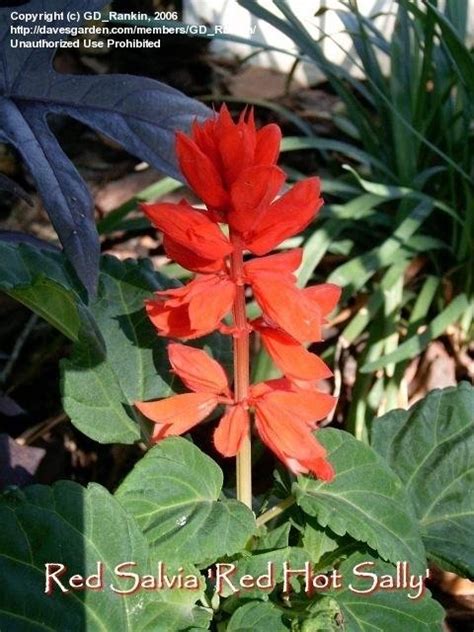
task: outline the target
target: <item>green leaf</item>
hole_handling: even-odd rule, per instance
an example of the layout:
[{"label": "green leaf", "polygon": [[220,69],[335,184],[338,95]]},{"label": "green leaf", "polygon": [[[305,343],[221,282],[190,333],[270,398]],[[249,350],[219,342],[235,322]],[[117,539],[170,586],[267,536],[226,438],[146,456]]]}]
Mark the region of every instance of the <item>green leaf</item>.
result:
[{"label": "green leaf", "polygon": [[430,597],[429,592],[419,599],[409,599],[408,594],[415,594],[414,589],[410,593],[405,589],[382,590],[379,584],[374,592],[363,594],[356,593],[355,590],[369,590],[374,584],[374,577],[359,577],[354,574],[354,569],[357,565],[369,562],[374,565],[355,568],[356,572],[372,573],[377,575],[380,581],[384,575],[396,578],[396,568],[366,553],[356,553],[341,564],[339,570],[343,578],[342,589],[335,590],[329,593],[337,602],[341,610],[345,632],[373,632],[377,630],[385,632],[398,632],[406,630],[412,632],[434,632],[443,630],[444,611],[442,607]]},{"label": "green leaf", "polygon": [[226,628],[226,632],[267,632],[270,630],[273,632],[288,632],[290,625],[285,622],[285,618],[282,612],[270,602],[253,601],[238,608],[233,614]]},{"label": "green leaf", "polygon": [[332,219],[327,221],[312,234],[304,245],[303,256],[303,260],[298,272],[298,282],[301,287],[305,286],[310,279],[314,271],[318,264],[324,256],[331,243],[338,235],[342,231],[344,222]]},{"label": "green leaf", "polygon": [[96,334],[85,312],[85,306],[81,306],[80,290],[64,258],[60,252],[39,249],[26,244],[13,244],[0,241],[0,289],[24,304],[47,321],[72,341],[77,341],[83,328],[82,334],[95,338]]},{"label": "green leaf", "polygon": [[393,258],[399,253],[401,245],[405,244],[408,240],[419,228],[432,211],[433,205],[429,200],[422,200],[399,225],[390,237],[379,246],[361,255],[338,267],[330,276],[328,281],[341,286],[346,294],[359,290],[376,271],[394,262]]},{"label": "green leaf", "polygon": [[345,328],[342,333],[342,338],[346,346],[354,342],[362,333],[370,323],[373,323],[375,317],[384,304],[387,293],[404,273],[409,264],[409,260],[400,257],[400,260],[393,264],[385,273],[380,282],[379,287],[372,291],[366,305],[358,310],[350,322]]},{"label": "green leaf", "polygon": [[[304,568],[308,558],[304,549],[295,547],[286,547],[262,553],[256,553],[249,556],[243,557],[234,563],[235,568],[232,572],[232,576],[228,578],[229,582],[223,579],[220,594],[223,598],[235,595],[242,598],[267,599],[269,594],[274,590],[277,585],[282,583],[284,579],[284,566],[286,562],[290,571],[300,571]],[[242,586],[238,583],[243,577],[248,575],[251,577],[250,584],[258,578],[262,578],[260,586]],[[224,573],[227,568],[223,568]],[[295,580],[294,576],[290,576]]]},{"label": "green leaf", "polygon": [[[288,545],[291,526],[290,522],[285,522],[285,523],[265,533],[258,538],[254,551],[261,551],[270,550],[287,547]],[[260,528],[264,530],[265,526]]]},{"label": "green leaf", "polygon": [[337,535],[349,534],[355,539],[366,543],[386,560],[395,562],[400,559],[409,561],[415,569],[423,569],[425,565],[425,555],[416,519],[412,512],[408,498],[399,479],[379,456],[371,448],[345,432],[333,429],[326,429],[316,433],[317,439],[328,449],[328,458],[337,472],[334,480],[329,483],[306,477],[300,477],[294,487],[297,502],[304,512],[315,517],[321,526],[328,527]]},{"label": "green leaf", "polygon": [[457,321],[464,312],[468,309],[469,305],[467,297],[463,294],[456,297],[441,313],[436,316],[422,333],[413,336],[406,340],[394,351],[374,361],[364,364],[360,369],[360,373],[370,373],[391,363],[396,364],[404,360],[413,358],[420,354],[428,345],[433,340],[440,336],[446,331],[447,327]]},{"label": "green leaf", "polygon": [[373,155],[360,149],[356,146],[348,143],[336,140],[323,138],[312,138],[290,137],[286,137],[282,140],[281,147],[281,152],[298,151],[306,149],[316,149],[320,151],[334,151],[356,160],[364,164],[376,166],[381,171],[385,173],[390,179],[393,175],[387,167]]},{"label": "green leaf", "polygon": [[86,435],[102,443],[132,443],[140,438],[139,414],[133,409],[133,402],[168,396],[172,391],[164,340],[158,337],[147,317],[144,308],[144,300],[150,297],[153,291],[160,288],[161,277],[156,274],[147,260],[122,262],[112,257],[102,257],[97,298],[89,309],[105,342],[105,350],[98,352],[84,339],[75,345],[71,358],[61,362],[63,405],[73,424]]},{"label": "green leaf", "polygon": [[306,516],[303,535],[303,544],[304,548],[308,553],[312,562],[318,564],[322,559],[325,554],[335,551],[338,547],[341,539],[336,536],[329,528],[323,528],[313,517]]},{"label": "green leaf", "polygon": [[39,274],[27,287],[17,287],[13,290],[6,292],[11,296],[38,314],[72,341],[78,341],[81,324],[77,304],[77,299],[71,290],[67,289],[58,283]]},{"label": "green leaf", "polygon": [[342,626],[342,616],[337,602],[332,598],[318,595],[318,599],[311,604],[301,619],[293,623],[292,632],[340,632],[345,629]]},{"label": "green leaf", "polygon": [[466,86],[472,95],[474,95],[474,61],[471,53],[452,25],[440,11],[431,3],[427,1],[425,4],[427,9],[435,18],[440,28],[443,38],[443,43],[447,46],[458,75],[460,79]]},{"label": "green leaf", "polygon": [[[142,574],[157,574],[157,568],[151,565],[147,541],[139,529],[135,521],[103,487],[92,483],[86,490],[73,482],[61,481],[52,487],[34,486],[5,493],[0,500],[0,571],[3,578],[8,578],[0,592],[0,626],[2,630],[21,630],[26,632],[53,631],[65,629],[72,632],[121,630],[128,632],[155,630],[174,632],[192,627],[206,629],[209,618],[206,610],[194,606],[202,591],[141,590],[125,596],[112,592],[111,585],[120,590],[130,589],[133,580],[117,577],[114,567],[125,562],[134,561],[137,567],[121,570]],[[45,594],[46,563],[61,563],[67,567],[59,579],[67,589],[69,577],[78,574],[85,576],[103,573],[102,589],[61,592],[61,588],[52,582],[53,594]],[[159,620],[159,627],[150,627],[150,621]],[[102,571],[97,565],[102,562]]]},{"label": "green leaf", "polygon": [[474,576],[474,541],[472,535],[472,526],[474,522],[474,388],[465,381],[457,387],[434,391],[408,410],[394,410],[373,422],[373,446],[397,473],[405,485],[419,519],[423,538],[429,557],[444,567],[464,575]]},{"label": "green leaf", "polygon": [[[433,207],[438,208],[451,217],[456,223],[463,224],[462,219],[456,211],[438,198],[432,197],[412,188],[384,184],[377,182],[373,182],[362,178],[355,169],[348,165],[343,165],[343,169],[353,174],[362,188],[368,193],[379,197],[386,200],[410,198],[418,200],[426,200],[433,204]],[[438,168],[428,169],[417,176],[419,180],[418,185],[421,189],[424,178],[433,173],[434,169],[443,171],[444,168]],[[416,179],[413,180],[414,185]]]},{"label": "green leaf", "polygon": [[222,472],[215,462],[203,453],[189,441],[178,437],[172,437],[162,441],[150,450],[125,479],[116,492],[116,496],[126,510],[134,516],[145,534],[155,554],[167,561],[198,563],[213,561],[222,556],[234,554],[242,549],[256,528],[253,513],[243,504],[235,500],[218,500],[222,487],[223,479]]}]

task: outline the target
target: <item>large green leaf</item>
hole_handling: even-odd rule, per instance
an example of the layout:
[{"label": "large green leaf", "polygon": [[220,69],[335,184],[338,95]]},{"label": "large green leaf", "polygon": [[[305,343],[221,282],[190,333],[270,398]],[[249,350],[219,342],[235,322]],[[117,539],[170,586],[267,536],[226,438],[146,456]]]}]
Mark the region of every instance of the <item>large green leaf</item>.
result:
[{"label": "large green leaf", "polygon": [[399,475],[412,499],[421,526],[423,539],[429,556],[439,564],[458,573],[474,576],[474,389],[466,381],[457,387],[433,391],[423,400],[408,410],[394,410],[376,420],[373,425],[373,446]]},{"label": "large green leaf", "polygon": [[[227,597],[235,594],[242,598],[249,598],[266,600],[275,587],[284,581],[284,564],[288,564],[288,569],[297,571],[304,569],[307,556],[304,549],[297,547],[285,547],[263,553],[259,552],[243,557],[233,564],[234,568],[228,582],[224,578],[221,582],[220,596]],[[246,576],[253,578],[247,583],[240,584],[240,580]],[[257,578],[261,578],[259,585],[251,586]],[[289,575],[289,581],[296,580],[293,575]],[[221,573],[225,573],[228,567],[223,567]]]},{"label": "large green leaf", "polygon": [[23,243],[17,244],[0,241],[0,289],[30,308],[73,341],[77,341],[80,335],[86,336],[90,339],[98,337],[94,328],[80,297],[80,289],[70,268],[59,251],[43,249]]},{"label": "large green leaf", "polygon": [[[167,360],[166,341],[158,336],[146,316],[144,302],[155,290],[177,285],[173,281],[154,271],[150,260],[130,260],[122,261],[110,256],[102,256],[98,294],[91,304],[86,304],[84,293],[65,257],[61,252],[28,244],[13,244],[0,241],[0,289],[22,302],[69,338],[74,344],[70,358],[61,362],[61,374],[63,405],[73,424],[86,435],[102,443],[132,443],[147,435],[148,427],[140,427],[141,418],[132,406],[135,401],[165,397],[172,393],[172,381]],[[231,345],[229,337],[215,333],[198,342],[230,369],[229,349]]]},{"label": "large green leaf", "polygon": [[[397,588],[396,583],[391,590],[383,589],[378,584],[374,591],[364,594],[355,593],[355,590],[368,590],[375,585],[374,576],[361,577],[354,574],[354,568],[357,573],[375,573],[381,581],[383,576],[392,576],[396,581],[396,568],[366,553],[355,553],[342,563],[339,569],[342,579],[342,588],[330,593],[337,602],[342,614],[344,632],[398,632],[402,631],[417,632],[441,632],[444,615],[444,609],[431,598],[428,592],[418,599],[409,599],[408,594],[416,597],[417,589],[408,590],[404,588]],[[357,568],[357,565],[367,563],[374,564]]]},{"label": "large green leaf", "polygon": [[280,610],[270,602],[262,602],[252,601],[237,609],[233,614],[226,628],[226,632],[267,632],[270,630],[273,632],[286,632],[291,629],[288,621]]},{"label": "large green leaf", "polygon": [[[148,544],[135,521],[105,489],[93,483],[86,489],[72,482],[62,481],[52,487],[32,486],[23,491],[6,492],[0,500],[0,572],[5,581],[0,594],[0,626],[2,630],[29,632],[67,630],[71,632],[122,630],[126,632],[152,630],[172,632],[192,628],[207,628],[209,617],[207,611],[194,605],[203,591],[139,590],[125,596],[111,591],[111,585],[120,590],[129,590],[133,583],[131,579],[121,578],[116,575],[115,566],[132,561],[136,563],[136,568],[127,567],[124,571],[157,575],[157,566],[151,564]],[[45,594],[45,563],[61,563],[67,567],[59,579],[67,589],[69,577],[78,574],[85,576],[98,572],[98,562],[103,564],[102,588],[97,590],[71,590],[66,594],[52,581],[52,594]]]},{"label": "large green leaf", "polygon": [[89,308],[105,343],[105,352],[96,352],[86,340],[81,340],[75,345],[71,358],[61,362],[63,406],[74,425],[87,435],[100,442],[132,443],[140,438],[139,416],[133,407],[133,402],[167,396],[171,390],[164,340],[158,337],[147,317],[144,308],[144,302],[160,285],[161,278],[154,272],[149,261],[143,260],[122,262],[112,257],[102,257],[97,298]]},{"label": "large green leaf", "polygon": [[307,477],[300,477],[294,487],[297,502],[304,512],[315,517],[323,527],[328,527],[337,535],[349,534],[355,539],[366,543],[380,554],[384,559],[395,562],[400,559],[410,561],[414,569],[423,569],[425,565],[424,549],[418,529],[416,518],[412,513],[409,500],[399,479],[375,451],[346,432],[333,429],[326,429],[316,433],[317,439],[328,449],[328,458],[335,468],[336,475],[331,484]]},{"label": "large green leaf", "polygon": [[303,544],[305,549],[308,553],[311,560],[314,564],[321,564],[323,556],[336,550],[339,551],[342,538],[338,537],[328,528],[321,527],[315,518],[310,516],[305,516],[305,521],[303,535]]},{"label": "large green leaf", "polygon": [[172,437],[162,441],[150,450],[125,479],[116,492],[116,497],[130,514],[134,515],[146,536],[155,554],[168,561],[199,563],[214,561],[221,556],[234,554],[243,548],[247,540],[255,531],[255,520],[251,511],[243,504],[235,500],[218,500],[221,493],[223,479],[222,472],[215,462],[187,440],[177,437]]}]

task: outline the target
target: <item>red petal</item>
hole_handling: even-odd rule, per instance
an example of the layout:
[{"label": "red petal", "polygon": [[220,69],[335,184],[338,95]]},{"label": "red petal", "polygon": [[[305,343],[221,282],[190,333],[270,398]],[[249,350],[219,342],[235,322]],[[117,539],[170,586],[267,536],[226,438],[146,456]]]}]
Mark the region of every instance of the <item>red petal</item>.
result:
[{"label": "red petal", "polygon": [[168,345],[168,356],[173,369],[187,387],[196,392],[202,392],[213,393],[217,395],[222,394],[230,396],[228,381],[225,371],[219,363],[207,355],[203,350],[184,345],[177,343],[172,343]]},{"label": "red petal", "polygon": [[332,312],[340,298],[341,292],[341,288],[333,284],[327,283],[308,287],[303,290],[309,300],[317,305],[321,312],[322,316],[325,316],[331,312]]},{"label": "red petal", "polygon": [[250,386],[250,394],[252,401],[262,397],[262,396],[267,394],[276,390],[291,391],[292,393],[295,389],[294,384],[289,379],[285,378],[279,378],[275,379],[269,380],[257,383]]},{"label": "red petal", "polygon": [[212,412],[217,405],[218,399],[216,395],[205,393],[188,393],[161,400],[149,402],[134,402],[137,409],[146,417],[157,424],[153,437],[155,441],[170,435],[179,435],[184,433],[204,419]]},{"label": "red petal", "polygon": [[208,156],[204,154],[194,141],[178,131],[176,143],[176,151],[180,167],[189,185],[200,198],[208,205],[214,207],[226,206],[228,200],[228,196],[223,185],[222,179],[216,167]]},{"label": "red petal", "polygon": [[155,298],[146,302],[147,313],[151,321],[158,330],[160,334],[180,338],[193,338],[201,336],[213,331],[218,327],[221,320],[231,309],[235,291],[235,284],[228,278],[210,274],[197,277],[185,286],[155,293]]},{"label": "red petal", "polygon": [[281,273],[291,273],[297,270],[301,264],[303,255],[303,248],[295,248],[295,249],[261,258],[252,259],[244,264],[244,271],[246,275],[251,280],[258,277],[261,272],[272,273],[279,277]]},{"label": "red petal", "polygon": [[247,435],[249,430],[249,419],[247,411],[241,406],[230,406],[219,423],[214,433],[214,441],[216,449],[225,457],[231,457],[236,455],[240,450],[242,442]]},{"label": "red petal", "polygon": [[192,137],[201,151],[208,157],[215,166],[219,164],[219,153],[214,131],[215,125],[215,118],[210,118],[202,124],[195,122],[192,127]]},{"label": "red petal", "polygon": [[185,203],[178,204],[164,203],[141,205],[142,209],[155,226],[174,241],[190,249],[198,255],[212,260],[221,259],[232,252],[232,247],[229,241],[216,224],[211,221],[204,213]]},{"label": "red petal", "polygon": [[252,287],[254,295],[265,316],[275,323],[288,334],[300,342],[316,341],[321,340],[321,318],[319,313],[305,296],[301,290],[285,277],[279,278],[274,274],[263,272],[253,276]]},{"label": "red petal", "polygon": [[166,304],[166,301],[154,298],[146,301],[145,306],[148,317],[160,335],[179,338],[188,338],[193,336],[193,331],[190,326],[188,310],[186,304],[179,307],[171,308]]},{"label": "red petal", "polygon": [[[200,284],[199,292],[194,295],[189,303],[189,317],[191,325],[194,329],[206,331],[212,331],[216,329],[219,323],[231,310],[236,291],[235,284],[227,277],[222,278],[212,275],[199,280]],[[196,283],[195,279],[192,283]]]},{"label": "red petal", "polygon": [[175,241],[165,234],[163,240],[163,246],[168,257],[176,262],[185,268],[194,272],[206,273],[221,272],[224,268],[224,259],[212,259],[203,257]]},{"label": "red petal", "polygon": [[324,480],[331,480],[333,473],[331,465],[325,460],[326,452],[311,433],[307,425],[299,420],[296,414],[289,410],[281,409],[278,402],[272,394],[255,403],[256,410],[255,419],[257,429],[262,440],[295,474],[311,472]]},{"label": "red petal", "polygon": [[281,130],[276,124],[269,124],[261,128],[257,133],[257,138],[254,161],[254,165],[272,165],[276,163],[279,155],[281,138]]},{"label": "red petal", "polygon": [[235,125],[226,103],[223,103],[219,111],[217,116],[214,120],[214,129],[215,133],[218,137],[223,134],[229,129],[232,129]]},{"label": "red petal", "polygon": [[245,123],[241,122],[224,130],[218,140],[218,145],[223,168],[224,178],[227,186],[232,185],[236,180],[244,169],[250,167],[253,163],[256,141],[256,135],[255,131]]},{"label": "red petal", "polygon": [[256,254],[260,255],[265,254],[286,239],[300,232],[311,222],[324,202],[319,196],[319,179],[311,178],[297,183],[285,194],[255,217],[253,224],[248,225],[248,232],[244,237],[247,248]]},{"label": "red petal", "polygon": [[275,166],[255,166],[243,170],[232,186],[231,193],[232,208],[229,214],[229,224],[237,231],[244,232],[255,223],[255,218],[266,209],[281,189],[286,177],[285,173],[279,168]]},{"label": "red petal", "polygon": [[334,408],[337,402],[336,398],[326,393],[316,391],[302,390],[297,389],[293,391],[279,390],[275,390],[263,396],[266,402],[270,401],[272,405],[277,407],[281,412],[289,417],[293,416],[297,421],[303,423],[312,428],[316,427],[316,422],[325,419]]},{"label": "red petal", "polygon": [[332,373],[325,363],[316,355],[310,352],[303,346],[283,331],[267,326],[262,322],[254,322],[253,325],[256,330],[260,332],[261,337],[264,347],[274,362],[283,373],[288,377],[293,379],[308,380],[319,380],[331,377]]}]

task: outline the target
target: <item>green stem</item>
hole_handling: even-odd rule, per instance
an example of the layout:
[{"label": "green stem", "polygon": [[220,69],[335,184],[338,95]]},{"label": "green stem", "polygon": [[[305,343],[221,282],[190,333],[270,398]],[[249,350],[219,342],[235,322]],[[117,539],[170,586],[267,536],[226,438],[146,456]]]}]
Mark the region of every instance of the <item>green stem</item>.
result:
[{"label": "green stem", "polygon": [[[237,286],[233,307],[233,315],[235,331],[233,345],[234,367],[234,387],[235,403],[247,401],[249,393],[249,332],[246,312],[245,289],[243,278],[243,249],[240,237],[230,231],[230,238],[234,248],[231,258],[231,276]],[[251,458],[251,441],[249,432],[243,442],[237,458],[237,499],[251,508],[252,506],[252,481]]]},{"label": "green stem", "polygon": [[256,523],[258,528],[262,526],[271,520],[280,515],[287,509],[293,505],[296,501],[293,496],[289,496],[257,518]]}]

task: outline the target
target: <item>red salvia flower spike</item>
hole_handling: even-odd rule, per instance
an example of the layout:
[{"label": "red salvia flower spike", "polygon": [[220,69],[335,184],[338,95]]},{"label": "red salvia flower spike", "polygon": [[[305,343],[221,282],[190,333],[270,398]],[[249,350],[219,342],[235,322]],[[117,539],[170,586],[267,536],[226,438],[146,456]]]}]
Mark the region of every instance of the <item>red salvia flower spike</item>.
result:
[{"label": "red salvia flower spike", "polygon": [[[160,334],[183,339],[197,338],[216,329],[234,336],[235,362],[235,399],[232,394],[223,368],[202,351],[175,343],[169,344],[169,358],[173,370],[193,392],[159,401],[137,403],[137,407],[155,423],[154,440],[173,434],[182,434],[207,417],[219,403],[226,404],[226,411],[214,433],[215,446],[224,456],[235,456],[242,448],[247,456],[240,461],[249,464],[249,407],[255,411],[256,428],[265,444],[296,474],[311,473],[327,481],[335,475],[324,450],[311,433],[334,406],[334,398],[316,390],[316,382],[332,375],[327,366],[301,344],[320,340],[322,320],[333,308],[340,294],[340,289],[330,283],[301,291],[296,285],[296,272],[302,261],[302,249],[281,253],[243,264],[243,250],[259,255],[267,254],[285,239],[304,229],[313,219],[322,204],[318,178],[310,178],[297,184],[276,200],[284,181],[284,174],[276,165],[282,133],[276,125],[267,125],[257,132],[252,110],[244,110],[236,123],[233,119],[224,104],[218,114],[201,124],[194,122],[191,137],[177,133],[177,158],[187,182],[207,206],[207,211],[200,211],[185,203],[148,205],[144,210],[164,236],[163,245],[168,255],[188,269],[201,274],[184,287],[157,292],[146,304],[147,313]],[[263,344],[285,377],[248,387],[248,333],[252,328],[260,332]],[[250,286],[263,314],[251,324],[245,314],[245,284]],[[239,478],[238,496],[250,506],[251,500],[247,478]],[[232,326],[221,322],[232,310],[235,318]],[[221,232],[218,223],[229,224],[229,239]]]}]

